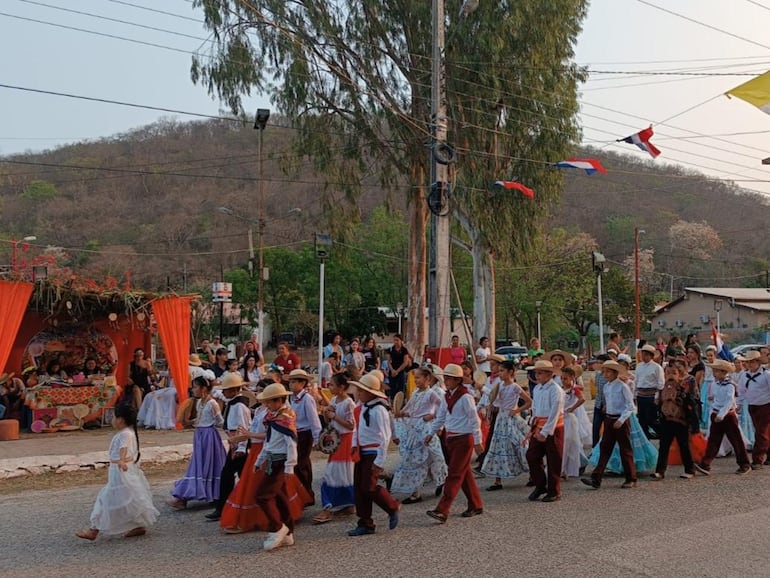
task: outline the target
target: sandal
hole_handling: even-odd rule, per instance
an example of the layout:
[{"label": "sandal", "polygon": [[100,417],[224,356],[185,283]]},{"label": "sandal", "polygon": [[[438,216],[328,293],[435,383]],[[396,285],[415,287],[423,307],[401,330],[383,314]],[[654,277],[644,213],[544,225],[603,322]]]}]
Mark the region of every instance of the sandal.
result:
[{"label": "sandal", "polygon": [[133,537],[142,536],[146,534],[146,529],[143,527],[137,527],[124,534],[124,537],[128,538]]},{"label": "sandal", "polygon": [[247,530],[241,528],[236,526],[237,527],[227,527],[222,530],[227,534],[238,534],[247,532]]},{"label": "sandal", "polygon": [[504,486],[500,483],[496,483],[486,488],[487,491],[495,491],[502,490]]},{"label": "sandal", "polygon": [[177,499],[179,498],[175,498],[173,499],[169,499],[166,503],[174,509],[179,510],[185,509],[187,504],[185,500]]},{"label": "sandal", "polygon": [[80,538],[92,541],[96,539],[98,535],[99,530],[92,528],[90,529],[76,532],[76,536]]},{"label": "sandal", "polygon": [[333,517],[332,513],[328,510],[324,510],[316,515],[313,519],[314,524],[322,524],[331,521]]},{"label": "sandal", "polygon": [[422,496],[410,496],[400,502],[403,504],[411,504],[418,503],[422,501]]}]

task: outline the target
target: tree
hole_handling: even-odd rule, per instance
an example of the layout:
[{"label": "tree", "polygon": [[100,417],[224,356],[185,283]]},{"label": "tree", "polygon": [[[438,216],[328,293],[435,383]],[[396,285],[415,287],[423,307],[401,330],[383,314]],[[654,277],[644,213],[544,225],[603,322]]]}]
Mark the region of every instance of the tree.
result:
[{"label": "tree", "polygon": [[[427,206],[425,202],[428,164],[424,144],[429,135],[431,46],[430,3],[386,0],[307,0],[298,4],[278,0],[194,0],[204,10],[206,26],[215,34],[213,53],[194,58],[191,78],[227,103],[234,112],[241,112],[241,96],[255,90],[265,92],[298,129],[297,149],[312,156],[316,168],[328,175],[335,191],[348,201],[356,199],[362,177],[369,171],[369,158],[375,158],[378,180],[391,193],[406,183],[410,198],[409,237],[408,306],[410,347],[421,351],[425,335],[424,321]],[[525,246],[535,220],[558,195],[559,174],[543,170],[544,164],[557,160],[577,138],[575,87],[582,74],[569,60],[587,5],[586,0],[556,0],[547,3],[506,0],[484,4],[468,19],[456,20],[457,10],[449,10],[447,52],[448,97],[453,118],[450,140],[457,142],[460,156],[454,211],[463,221],[476,262],[481,261],[476,280],[491,279],[491,254]],[[504,195],[490,201],[475,198],[474,190],[484,190],[499,171],[526,181],[540,190],[536,203],[511,203]],[[479,300],[480,314],[490,324],[490,299]],[[356,218],[355,203],[346,209]]]}]

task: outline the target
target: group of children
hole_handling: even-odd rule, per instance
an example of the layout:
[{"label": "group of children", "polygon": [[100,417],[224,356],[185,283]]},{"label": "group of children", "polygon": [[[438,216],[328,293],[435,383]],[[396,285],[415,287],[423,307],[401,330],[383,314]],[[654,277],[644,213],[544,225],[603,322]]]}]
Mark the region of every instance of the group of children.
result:
[{"label": "group of children", "polygon": [[[186,474],[174,484],[169,503],[173,509],[185,509],[191,500],[212,503],[215,509],[205,518],[219,523],[225,533],[268,531],[262,547],[267,551],[294,544],[294,525],[307,507],[315,504],[310,455],[320,445],[329,456],[320,486],[320,512],[312,519],[317,525],[354,512],[359,520],[348,536],[375,534],[374,503],[387,513],[389,529],[398,527],[401,505],[422,502],[422,487],[432,479],[439,502],[425,513],[441,524],[448,520],[451,506],[461,489],[469,502],[463,518],[483,514],[483,501],[475,478],[485,475],[495,480],[486,490],[502,490],[504,480],[529,474],[530,501],[554,502],[561,499],[561,480],[580,476],[591,462],[592,474],[580,481],[598,490],[606,470],[624,474],[623,488],[635,488],[639,472],[654,469],[652,479],[663,480],[673,439],[677,440],[686,478],[698,471],[707,475],[726,435],[743,474],[764,464],[770,440],[770,374],[758,371],[758,357],[748,355],[737,385],[731,377],[735,367],[721,359],[708,364],[714,379],[709,399],[710,429],[706,450],[694,460],[691,454],[693,404],[698,397],[681,362],[670,361],[653,397],[662,419],[659,425],[660,451],[649,442],[637,421],[633,377],[624,363],[606,360],[599,369],[601,439],[588,457],[584,450],[591,445],[591,423],[584,409],[580,367],[570,366],[571,355],[556,349],[541,356],[529,369],[534,380],[525,388],[516,383],[516,363],[491,354],[489,374],[474,373],[468,365],[424,366],[414,370],[416,388],[404,405],[399,395],[389,404],[383,375],[376,369],[356,379],[335,373],[324,396],[311,386],[314,377],[297,368],[289,373],[287,386],[276,382],[262,389],[254,412],[241,394],[242,379],[228,377],[216,386],[202,375],[192,380],[195,405],[193,452]],[[118,429],[110,449],[111,466],[108,484],[97,497],[89,529],[76,535],[93,541],[99,533],[141,536],[158,515],[140,468],[135,410],[118,407],[113,425]],[[751,462],[741,432],[735,391],[741,391],[757,432]],[[389,443],[397,444],[400,460],[388,484],[382,485]],[[225,398],[224,412],[211,394],[214,386]],[[641,363],[651,362],[650,346],[641,349]],[[225,449],[218,427],[228,434]],[[472,469],[474,450],[480,459]],[[400,502],[391,493],[407,496]]]}]

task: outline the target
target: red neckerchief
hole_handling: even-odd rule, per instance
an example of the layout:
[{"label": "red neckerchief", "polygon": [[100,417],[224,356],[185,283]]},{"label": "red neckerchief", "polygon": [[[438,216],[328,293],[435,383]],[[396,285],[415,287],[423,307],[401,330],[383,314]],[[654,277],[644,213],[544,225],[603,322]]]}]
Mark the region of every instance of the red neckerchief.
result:
[{"label": "red neckerchief", "polygon": [[469,394],[468,389],[460,385],[451,391],[447,391],[445,395],[447,406],[448,412],[451,413],[453,408],[457,401],[459,401],[463,395]]},{"label": "red neckerchief", "polygon": [[296,440],[297,439],[296,426],[296,416],[293,410],[287,406],[283,406],[275,412],[268,411],[263,422],[266,432],[266,441],[270,441],[271,428]]}]

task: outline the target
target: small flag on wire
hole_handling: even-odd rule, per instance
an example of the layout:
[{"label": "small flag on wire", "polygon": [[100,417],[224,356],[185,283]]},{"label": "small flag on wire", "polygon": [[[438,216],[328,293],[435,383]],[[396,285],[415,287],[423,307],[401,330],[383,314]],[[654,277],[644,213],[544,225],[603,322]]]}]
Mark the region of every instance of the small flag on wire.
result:
[{"label": "small flag on wire", "polygon": [[534,199],[536,193],[531,189],[520,183],[515,181],[497,180],[499,181],[495,181],[494,186],[501,187],[510,190],[517,190],[530,199]]},{"label": "small flag on wire", "polygon": [[654,134],[652,126],[651,124],[648,128],[628,137],[616,140],[616,142],[625,142],[630,144],[634,144],[642,150],[647,152],[654,158],[660,155],[660,150],[655,147],[650,141],[650,140]]},{"label": "small flag on wire", "polygon": [[731,95],[746,101],[755,106],[767,114],[770,114],[770,71],[769,71],[726,92],[727,97]]},{"label": "small flag on wire", "polygon": [[573,157],[553,164],[555,167],[564,168],[572,168],[581,169],[585,171],[587,175],[592,175],[598,172],[605,175],[607,172],[598,159],[580,158]]}]

